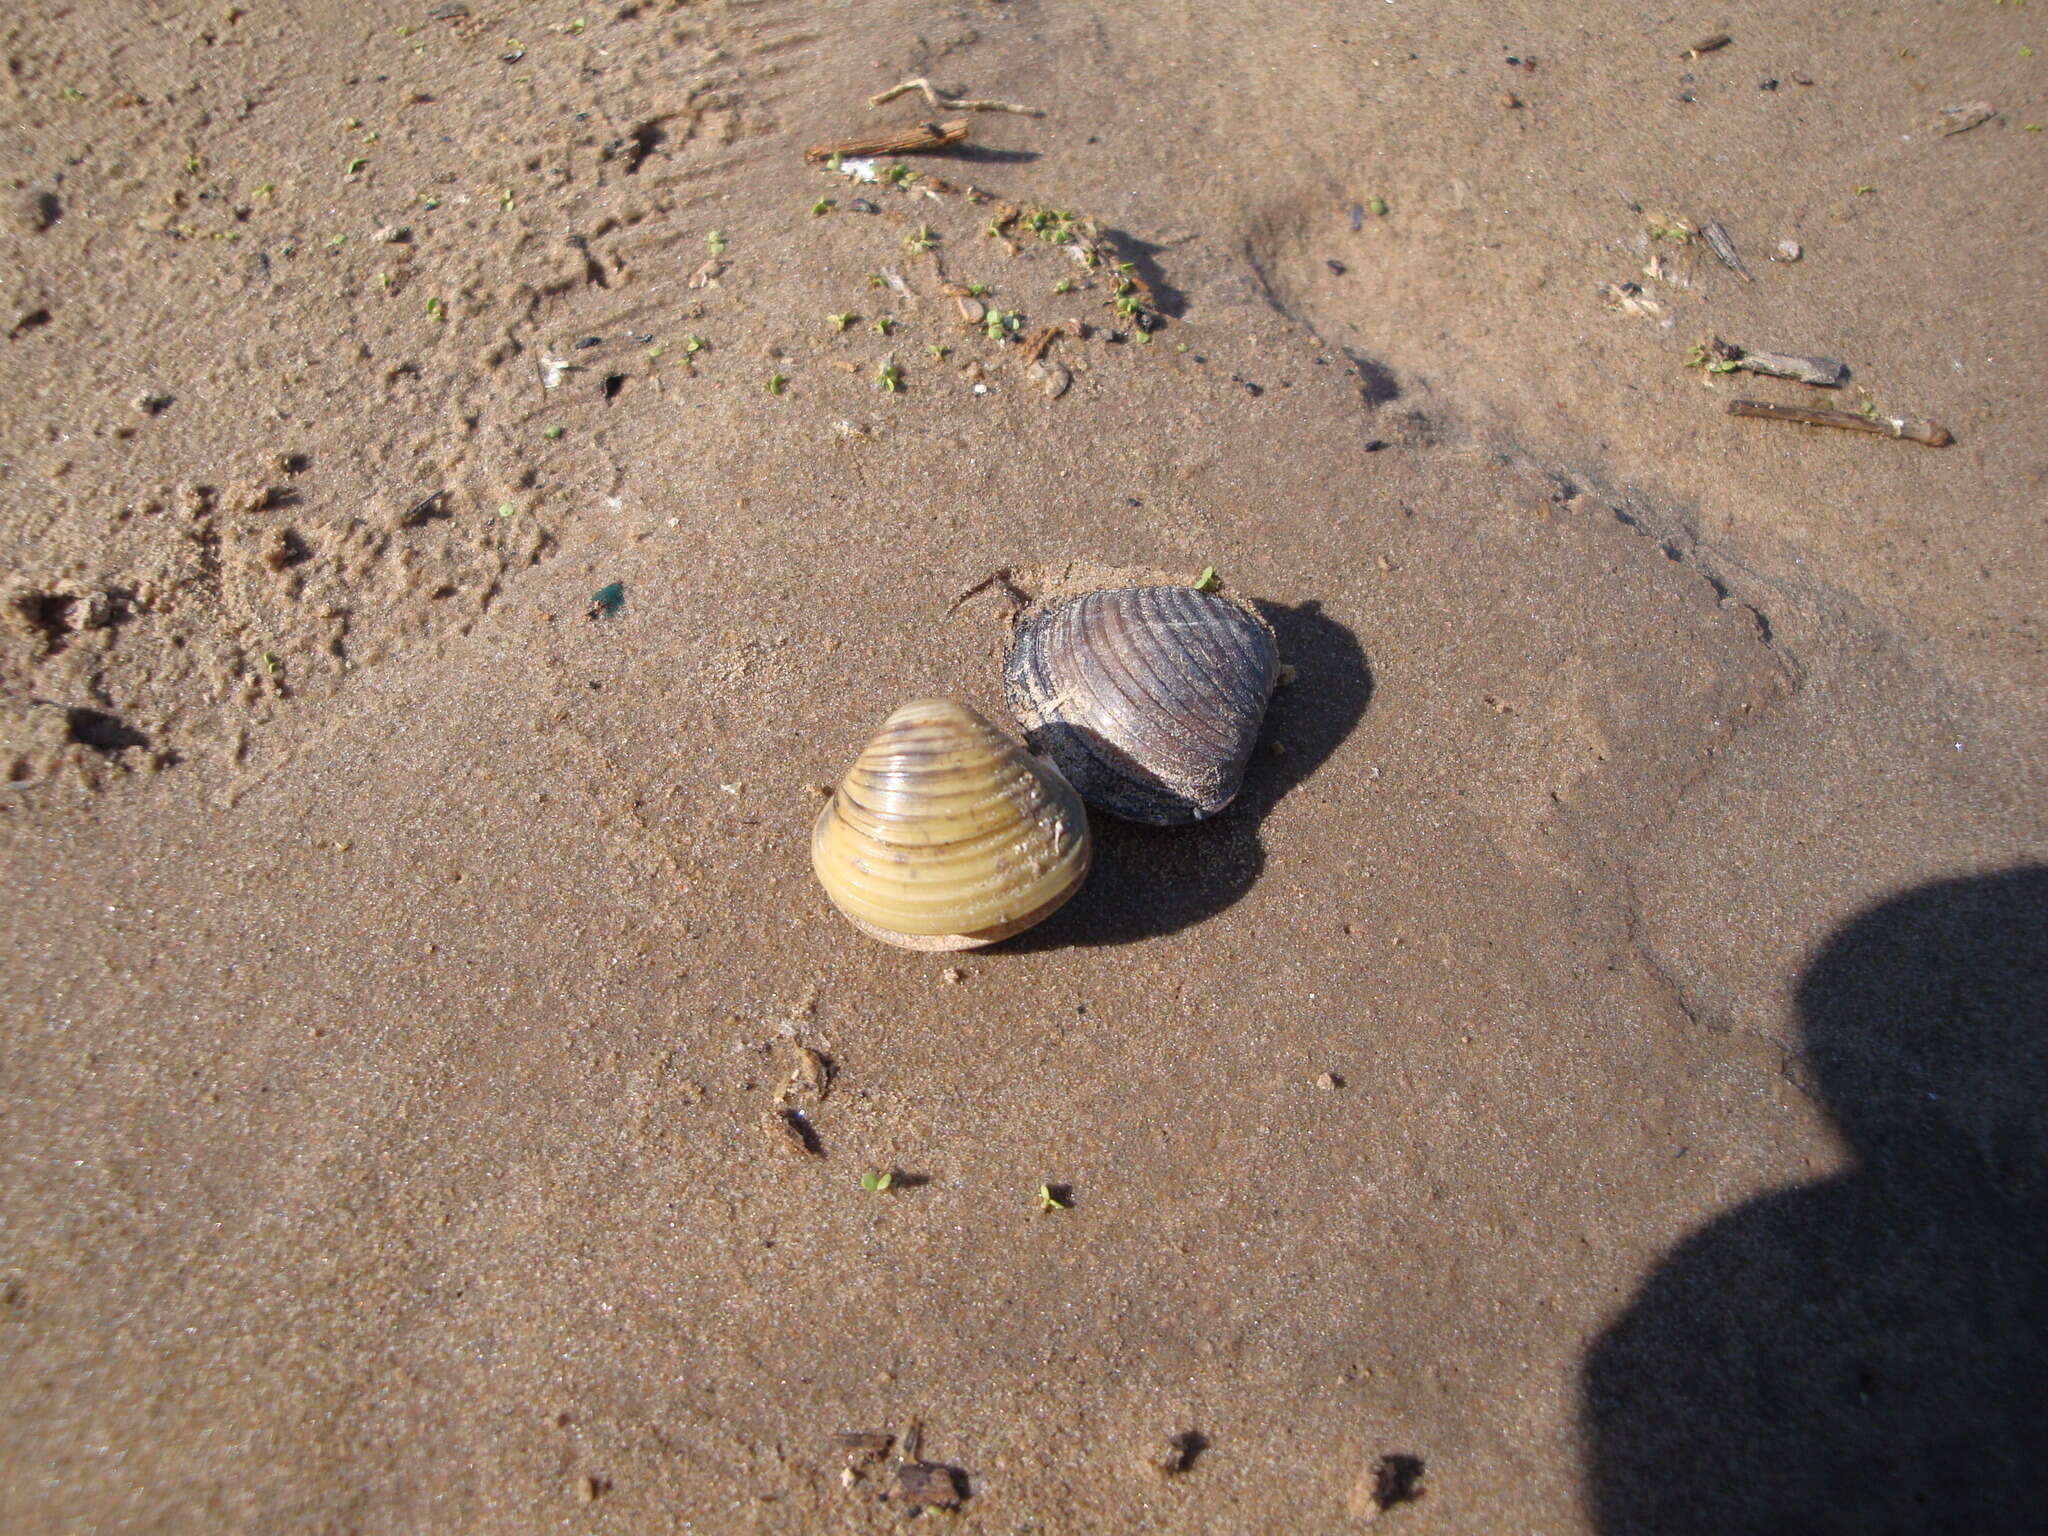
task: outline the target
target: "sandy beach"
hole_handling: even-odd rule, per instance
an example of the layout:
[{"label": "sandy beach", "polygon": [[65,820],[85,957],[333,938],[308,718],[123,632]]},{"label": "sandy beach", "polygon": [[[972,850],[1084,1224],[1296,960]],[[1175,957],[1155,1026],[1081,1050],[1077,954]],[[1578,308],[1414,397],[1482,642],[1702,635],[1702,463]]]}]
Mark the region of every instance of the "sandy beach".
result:
[{"label": "sandy beach", "polygon": [[[1644,12],[1620,5],[947,3],[27,0],[0,42],[0,1530],[35,1532],[532,1532],[1444,1533],[2025,1532],[2048,1497],[2048,1424],[2026,1407],[2048,1362],[2048,714],[2042,648],[2048,411],[2034,374],[2048,323],[2048,10],[1988,1]],[[1139,572],[1255,604],[1288,667],[1238,800],[1192,828],[1091,819],[1095,864],[1077,897],[1024,935],[963,954],[904,953],[857,933],[812,878],[810,824],[864,741],[905,700],[948,695],[1008,726],[1002,673],[1015,603]],[[966,135],[932,154],[805,154],[956,119]],[[1731,415],[1732,401],[1837,412],[1948,442]],[[1754,371],[1776,353],[1843,365],[1833,388]]]}]

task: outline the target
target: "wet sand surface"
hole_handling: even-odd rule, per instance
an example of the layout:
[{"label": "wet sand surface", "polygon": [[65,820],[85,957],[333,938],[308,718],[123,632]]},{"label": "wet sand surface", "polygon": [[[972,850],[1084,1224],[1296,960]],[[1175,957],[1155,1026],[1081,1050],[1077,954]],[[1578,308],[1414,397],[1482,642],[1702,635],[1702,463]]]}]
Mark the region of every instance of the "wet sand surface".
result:
[{"label": "wet sand surface", "polygon": [[[857,1531],[902,1525],[901,1437],[955,1473],[959,1530],[1152,1532],[2028,1529],[2048,1460],[2024,1405],[2043,1342],[2041,554],[2048,417],[2028,368],[2048,321],[2039,268],[2048,32],[2015,7],[1557,15],[1548,7],[630,4],[555,13],[489,3],[142,7],[105,0],[7,20],[0,332],[0,779],[0,1105],[0,1525],[9,1530]],[[1075,901],[1020,939],[963,956],[899,954],[854,932],[812,881],[807,832],[827,787],[897,703],[941,692],[1003,720],[1001,588],[1095,566],[1218,574],[1270,618],[1291,668],[1239,802],[1195,829],[1095,823],[1096,869]],[[974,113],[968,150],[903,163],[994,202],[807,165],[804,146],[935,115],[867,96],[912,75],[1045,114]],[[1134,262],[1160,324],[1147,342],[1061,244],[985,227],[1002,201],[1090,218]],[[1731,397],[1938,417],[1949,448],[1727,417]],[[1687,367],[1709,337],[1848,360],[1842,391]],[[1064,333],[1057,399],[941,285]],[[780,1103],[803,1110],[818,1154],[792,1155],[761,1128]],[[1754,281],[1688,236],[1719,219]],[[803,1045],[830,1059],[828,1089],[791,1083]],[[1937,110],[1984,100],[1994,117],[1945,135]],[[870,1459],[831,1439],[858,1429],[897,1437]]]}]

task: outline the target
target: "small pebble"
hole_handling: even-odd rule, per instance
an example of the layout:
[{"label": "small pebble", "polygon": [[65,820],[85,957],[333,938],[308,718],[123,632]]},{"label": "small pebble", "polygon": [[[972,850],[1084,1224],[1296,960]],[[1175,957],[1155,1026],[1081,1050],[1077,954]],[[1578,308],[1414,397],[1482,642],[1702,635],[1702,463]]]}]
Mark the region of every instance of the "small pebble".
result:
[{"label": "small pebble", "polygon": [[1781,240],[1777,245],[1775,255],[1773,259],[1788,263],[1800,260],[1803,254],[1803,248],[1799,243],[1789,240]]},{"label": "small pebble", "polygon": [[1315,1085],[1318,1089],[1326,1091],[1333,1091],[1344,1087],[1344,1080],[1342,1076],[1331,1072],[1324,1072],[1316,1078]]},{"label": "small pebble", "polygon": [[383,243],[405,243],[411,240],[412,232],[409,226],[397,225],[385,225],[376,230],[374,240]]}]

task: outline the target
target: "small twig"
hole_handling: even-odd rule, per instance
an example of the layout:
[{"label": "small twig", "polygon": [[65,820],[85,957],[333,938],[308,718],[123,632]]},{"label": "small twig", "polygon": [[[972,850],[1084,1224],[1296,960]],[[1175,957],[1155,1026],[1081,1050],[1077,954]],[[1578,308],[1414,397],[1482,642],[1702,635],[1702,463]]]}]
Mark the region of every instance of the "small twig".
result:
[{"label": "small twig", "polygon": [[879,135],[813,145],[805,151],[806,160],[823,161],[835,155],[852,158],[897,154],[912,154],[940,150],[966,139],[969,129],[969,120],[962,118],[940,123],[924,123],[912,128]]},{"label": "small twig", "polygon": [[871,97],[868,104],[872,107],[879,107],[905,94],[915,91],[920,92],[934,109],[951,111],[991,111],[1031,117],[1043,117],[1043,110],[1016,104],[990,100],[949,98],[940,94],[926,77],[913,77]]},{"label": "small twig", "polygon": [[1715,34],[1693,44],[1682,57],[1698,58],[1705,54],[1716,51],[1729,45],[1733,39],[1727,34]]},{"label": "small twig", "polygon": [[1756,418],[1851,430],[1918,442],[1930,446],[1946,446],[1954,440],[1949,430],[1936,422],[1907,417],[1864,416],[1848,412],[1810,408],[1749,400],[1730,400],[1727,405],[1728,414],[1740,417]]}]

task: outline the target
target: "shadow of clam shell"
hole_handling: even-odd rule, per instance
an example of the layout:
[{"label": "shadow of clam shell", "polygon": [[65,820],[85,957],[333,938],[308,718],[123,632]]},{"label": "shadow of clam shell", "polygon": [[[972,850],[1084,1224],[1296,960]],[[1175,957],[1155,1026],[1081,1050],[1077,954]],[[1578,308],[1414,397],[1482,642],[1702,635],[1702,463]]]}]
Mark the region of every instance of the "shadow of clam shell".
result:
[{"label": "shadow of clam shell", "polygon": [[1276,692],[1242,788],[1234,801],[1213,819],[1185,826],[1155,827],[1126,822],[1091,808],[1094,861],[1088,880],[1072,900],[1043,924],[998,946],[1016,952],[1125,944],[1176,932],[1225,910],[1247,892],[1263,870],[1265,853],[1259,827],[1279,802],[1324,763],[1364,717],[1373,687],[1368,659],[1354,634],[1310,601],[1296,606],[1255,603],[1278,637],[1281,661],[1294,669],[1293,681]]}]

